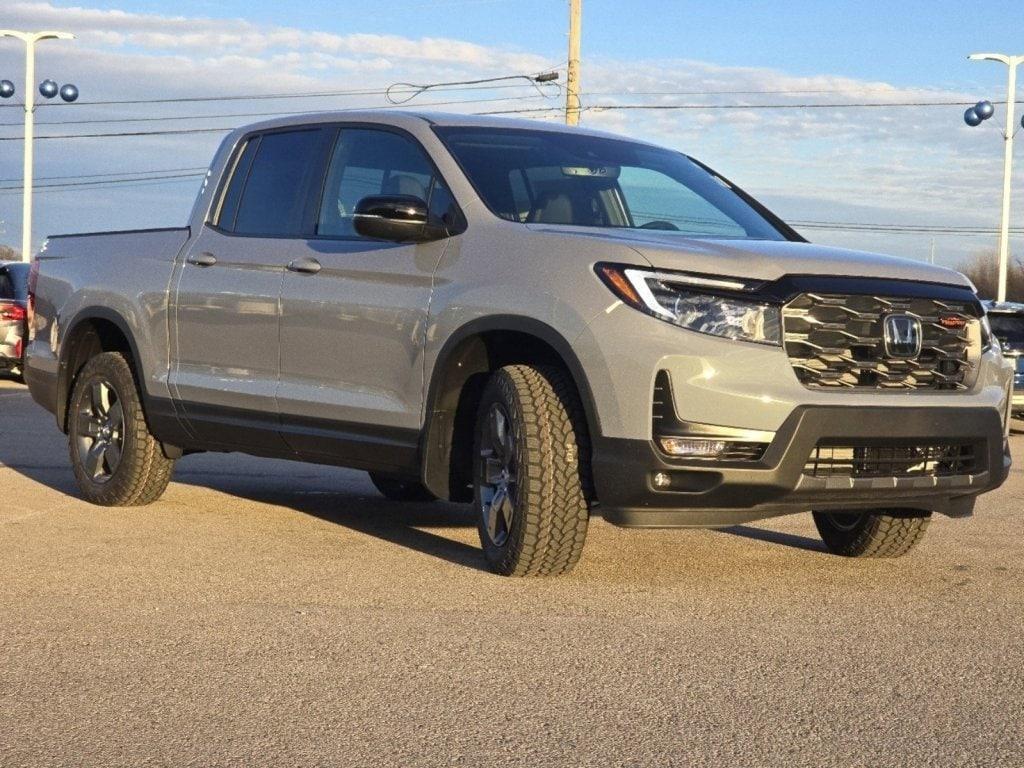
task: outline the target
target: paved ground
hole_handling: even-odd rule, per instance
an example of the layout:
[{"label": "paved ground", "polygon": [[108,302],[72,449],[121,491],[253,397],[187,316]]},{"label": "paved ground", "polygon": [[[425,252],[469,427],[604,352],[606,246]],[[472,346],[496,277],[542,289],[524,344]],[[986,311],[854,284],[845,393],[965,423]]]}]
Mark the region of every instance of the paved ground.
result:
[{"label": "paved ground", "polygon": [[[850,562],[822,553],[809,518],[797,517],[729,531],[624,531],[595,520],[582,564],[572,577],[543,581],[502,580],[483,571],[472,521],[463,507],[440,504],[397,506],[381,500],[361,473],[228,456],[186,458],[164,500],[145,511],[90,508],[76,498],[61,436],[20,387],[0,382],[0,766],[40,765],[635,766],[1024,766],[1024,543],[1024,473],[1017,468],[1007,487],[983,500],[973,521],[936,520],[920,550],[902,561]],[[1024,456],[1024,437],[1016,436],[1014,450]]]}]

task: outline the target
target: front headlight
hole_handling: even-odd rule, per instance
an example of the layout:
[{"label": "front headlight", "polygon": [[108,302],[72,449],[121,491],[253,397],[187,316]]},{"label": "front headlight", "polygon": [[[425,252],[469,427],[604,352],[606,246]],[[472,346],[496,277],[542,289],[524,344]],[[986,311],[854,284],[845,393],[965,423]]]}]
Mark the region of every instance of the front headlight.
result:
[{"label": "front headlight", "polygon": [[715,336],[764,344],[782,345],[781,306],[738,296],[758,286],[740,280],[670,272],[662,272],[635,267],[601,263],[596,266],[597,273],[609,288],[625,303],[634,308],[683,328]]}]

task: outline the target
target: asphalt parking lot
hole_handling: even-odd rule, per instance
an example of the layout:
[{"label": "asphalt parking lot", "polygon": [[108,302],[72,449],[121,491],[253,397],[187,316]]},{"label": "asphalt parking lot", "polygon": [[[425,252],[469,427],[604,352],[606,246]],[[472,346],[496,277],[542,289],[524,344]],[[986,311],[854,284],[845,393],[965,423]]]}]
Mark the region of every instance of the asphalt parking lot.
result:
[{"label": "asphalt parking lot", "polygon": [[[1024,474],[1018,466],[1004,489],[982,499],[972,521],[935,520],[921,548],[903,560],[850,562],[822,552],[808,515],[724,531],[626,531],[594,520],[582,564],[572,576],[554,580],[506,580],[484,572],[473,521],[466,507],[438,503],[402,506],[381,499],[362,473],[232,456],[192,456],[183,460],[163,501],[138,510],[94,509],[76,498],[62,435],[20,386],[0,381],[0,766],[24,765],[651,766],[999,766],[1024,765],[1024,543]],[[1024,457],[1024,436],[1016,435],[1013,450]]]}]

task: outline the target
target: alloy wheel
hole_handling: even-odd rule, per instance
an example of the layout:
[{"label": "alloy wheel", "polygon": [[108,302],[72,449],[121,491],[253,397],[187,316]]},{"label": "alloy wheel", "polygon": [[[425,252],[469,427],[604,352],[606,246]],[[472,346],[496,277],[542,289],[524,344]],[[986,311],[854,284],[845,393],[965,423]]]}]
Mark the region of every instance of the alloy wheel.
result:
[{"label": "alloy wheel", "polygon": [[854,531],[862,524],[864,516],[862,513],[834,513],[826,513],[830,523],[838,530],[846,532]]},{"label": "alloy wheel", "polygon": [[120,464],[124,446],[124,415],[122,405],[115,389],[106,380],[98,380],[92,383],[79,406],[76,434],[78,452],[82,466],[87,476],[95,483],[102,484],[110,480]]},{"label": "alloy wheel", "polygon": [[479,443],[480,447],[477,465],[477,482],[480,489],[481,514],[483,519],[483,526],[493,546],[502,547],[507,542],[512,530],[517,502],[517,450],[516,441],[508,414],[502,406],[495,402],[488,412]]}]

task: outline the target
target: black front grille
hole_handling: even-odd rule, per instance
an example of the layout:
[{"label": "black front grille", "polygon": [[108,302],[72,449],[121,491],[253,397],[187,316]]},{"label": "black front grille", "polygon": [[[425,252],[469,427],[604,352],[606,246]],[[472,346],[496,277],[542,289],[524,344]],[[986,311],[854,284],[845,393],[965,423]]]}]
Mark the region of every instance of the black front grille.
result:
[{"label": "black front grille", "polygon": [[805,465],[804,474],[812,477],[823,478],[839,477],[850,478],[925,477],[941,477],[971,474],[979,470],[975,445],[950,443],[926,445],[862,446],[820,444],[813,450]]},{"label": "black front grille", "polygon": [[[853,388],[951,390],[966,389],[969,385],[972,364],[969,358],[972,329],[978,321],[971,302],[918,298],[802,293],[783,307],[783,317],[786,351],[799,380],[809,388],[849,389]],[[886,350],[883,327],[885,318],[892,314],[912,315],[921,321],[922,343],[920,354],[910,358],[891,356]]]}]

